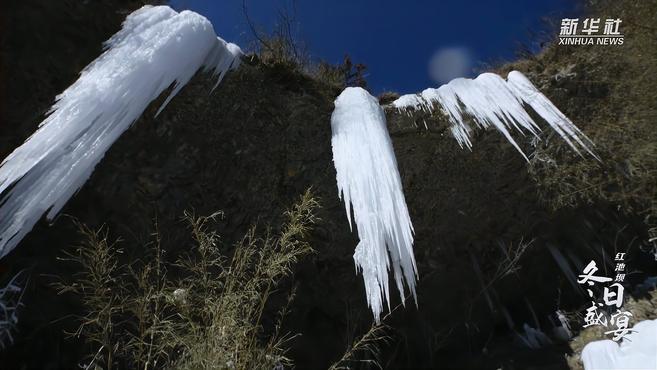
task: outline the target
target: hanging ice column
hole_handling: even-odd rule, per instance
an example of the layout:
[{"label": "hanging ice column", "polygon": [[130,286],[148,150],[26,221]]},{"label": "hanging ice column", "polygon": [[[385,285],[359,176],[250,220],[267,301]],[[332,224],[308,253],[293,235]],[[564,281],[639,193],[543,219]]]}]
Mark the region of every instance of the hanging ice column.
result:
[{"label": "hanging ice column", "polygon": [[239,65],[240,48],[217,37],[210,22],[198,14],[188,11],[178,13],[166,6],[145,6],[129,15],[124,22],[121,30],[106,42],[104,53],[84,69],[77,81],[57,97],[48,117],[40,124],[38,129],[26,142],[7,157],[0,166],[0,258],[10,252],[45,212],[48,220],[52,220],[68,200],[89,178],[95,166],[118,137],[136,121],[150,103],[172,84],[173,89],[160,108],[158,114],[199,69],[213,72],[219,83],[227,71]]},{"label": "hanging ice column", "polygon": [[495,127],[528,161],[528,158],[510,134],[513,129],[523,134],[529,133],[537,138],[540,128],[525,109],[523,105],[529,106],[541,117],[563,138],[574,151],[581,155],[581,148],[596,158],[598,157],[592,152],[593,143],[544,95],[520,72],[514,70],[508,74],[506,81],[494,73],[483,73],[474,79],[458,78],[436,89],[432,88],[426,89],[420,94],[410,94],[402,96],[391,104],[403,113],[413,109],[422,109],[432,111],[436,105],[446,113],[451,124],[451,132],[461,147],[472,148],[471,135],[473,128],[466,122],[466,118],[471,117],[479,128]]},{"label": "hanging ice column", "polygon": [[354,259],[357,268],[362,271],[368,302],[378,323],[383,307],[383,300],[387,301],[390,310],[390,300],[388,282],[388,271],[392,268],[396,284],[403,302],[405,296],[404,289],[404,279],[416,301],[415,284],[417,270],[412,248],[413,240],[413,229],[406,204],[392,144],[387,130],[385,115],[377,100],[361,88],[346,88],[335,101],[335,108],[331,117],[333,158],[337,174],[338,191],[343,200],[350,226],[352,225],[351,212],[352,207],[360,241],[355,250]]}]

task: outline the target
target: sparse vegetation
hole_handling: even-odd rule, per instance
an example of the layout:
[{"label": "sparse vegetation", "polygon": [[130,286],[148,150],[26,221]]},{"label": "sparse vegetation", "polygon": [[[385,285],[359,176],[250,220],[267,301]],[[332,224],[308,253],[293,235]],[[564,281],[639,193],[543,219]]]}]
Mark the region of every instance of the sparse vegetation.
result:
[{"label": "sparse vegetation", "polygon": [[401,96],[398,93],[390,91],[386,91],[378,95],[377,97],[381,105],[385,105],[390,104]]},{"label": "sparse vegetation", "polygon": [[337,88],[343,89],[346,87],[355,86],[365,88],[367,88],[366,73],[367,67],[365,64],[359,63],[354,64],[349,55],[345,55],[342,64],[336,66],[322,61],[309,71],[309,74],[318,81]]},{"label": "sparse vegetation", "polygon": [[355,340],[350,344],[341,358],[330,366],[328,370],[347,370],[352,369],[354,363],[365,363],[377,368],[383,369],[379,362],[380,354],[380,345],[386,342],[389,338],[386,333],[389,328],[383,323],[387,317],[386,315],[380,323],[373,323],[369,330],[363,335]]},{"label": "sparse vegetation", "polygon": [[295,16],[296,3],[292,2],[291,7],[285,7],[278,10],[278,19],[270,33],[259,30],[257,26],[251,19],[249,15],[247,0],[243,0],[242,5],[243,12],[251,31],[254,40],[253,47],[254,51],[265,65],[283,66],[293,69],[304,70],[309,64],[309,56],[307,50],[298,37],[297,26]]},{"label": "sparse vegetation", "polygon": [[588,159],[580,160],[561,141],[549,136],[537,147],[531,160],[530,173],[537,185],[541,199],[554,210],[602,201],[610,203],[627,213],[642,215],[650,228],[657,225],[657,133],[655,126],[657,115],[654,93],[657,88],[657,47],[654,24],[657,19],[657,11],[653,2],[634,1],[630,2],[602,1],[591,6],[591,16],[606,18],[621,18],[626,42],[621,46],[599,46],[579,47],[559,46],[556,42],[532,60],[518,62],[504,67],[503,70],[515,68],[528,73],[537,84],[596,144],[595,150],[601,156],[601,162]]},{"label": "sparse vegetation", "polygon": [[296,4],[293,0],[290,5],[279,9],[277,20],[271,31],[262,31],[252,20],[249,15],[247,0],[243,0],[242,8],[253,38],[252,43],[252,51],[262,64],[266,66],[287,68],[292,71],[299,72],[331,87],[343,89],[349,86],[355,86],[367,88],[366,74],[367,66],[362,63],[353,63],[349,55],[345,55],[341,64],[334,65],[325,61],[317,61],[313,60],[299,34],[296,18]]},{"label": "sparse vegetation", "polygon": [[285,213],[286,220],[277,234],[268,229],[261,237],[253,226],[237,245],[231,258],[225,255],[218,233],[212,230],[212,223],[220,212],[204,218],[185,212],[185,220],[190,226],[194,243],[193,248],[174,263],[167,263],[158,232],[154,233],[154,240],[147,245],[148,259],[125,264],[120,263],[120,242],[110,242],[107,230],[94,231],[80,224],[83,243],[66,257],[82,268],[75,280],[58,284],[59,292],[79,295],[86,312],[80,319],[79,329],[71,334],[85,338],[94,350],[84,368],[137,368],[144,369],[170,367],[182,369],[273,369],[291,363],[286,354],[287,343],[292,337],[281,328],[295,293],[290,293],[286,305],[279,309],[278,320],[273,328],[264,328],[261,319],[275,287],[292,272],[291,268],[298,260],[313,250],[305,239],[316,220],[315,212],[319,204],[308,190],[293,207]]}]

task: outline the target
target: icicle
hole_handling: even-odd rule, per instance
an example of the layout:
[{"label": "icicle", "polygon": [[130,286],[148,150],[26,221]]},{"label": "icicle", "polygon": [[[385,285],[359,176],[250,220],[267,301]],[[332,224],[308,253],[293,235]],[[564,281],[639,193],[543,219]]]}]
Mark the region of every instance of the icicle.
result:
[{"label": "icicle", "polygon": [[539,349],[545,346],[552,344],[552,342],[546,334],[539,329],[536,329],[525,323],[523,325],[523,333],[516,333],[517,336],[524,345],[531,349]]},{"label": "icicle", "polygon": [[411,110],[432,110],[436,104],[446,113],[451,124],[450,131],[461,147],[471,149],[472,145],[470,137],[473,130],[466,122],[466,118],[472,118],[477,126],[484,129],[493,126],[528,160],[528,158],[510,134],[512,130],[517,131],[522,134],[529,133],[538,139],[539,127],[523,107],[526,103],[551,126],[568,144],[576,152],[581,155],[580,147],[598,159],[590,148],[594,144],[520,72],[514,71],[509,73],[506,81],[496,74],[484,73],[474,79],[458,78],[436,89],[430,88],[425,90],[420,94],[403,95],[391,104],[400,112],[407,113]]},{"label": "icicle", "polygon": [[390,302],[388,283],[388,271],[391,265],[394,272],[395,281],[403,303],[404,299],[404,289],[403,280],[405,280],[416,302],[415,283],[417,270],[412,248],[413,240],[413,229],[405,201],[394,152],[388,132],[384,113],[377,100],[361,88],[346,88],[335,101],[335,109],[331,117],[333,158],[336,170],[338,191],[344,202],[348,220],[351,228],[351,210],[353,206],[354,220],[360,241],[355,251],[354,258],[357,269],[362,271],[368,303],[378,323],[383,307],[383,302],[387,301],[390,310]]},{"label": "icicle", "polygon": [[533,306],[527,298],[526,295],[523,299],[532,317],[534,326],[535,328],[540,330],[541,329],[539,321],[535,311],[533,308]]},{"label": "icicle", "polygon": [[470,257],[473,268],[475,272],[475,275],[482,288],[482,293],[486,299],[487,304],[492,314],[496,314],[496,310],[492,300],[489,293],[489,289],[494,292],[494,288],[492,286],[487,286],[484,280],[483,273],[481,269],[475,254],[469,251],[468,249],[468,253]]},{"label": "icicle", "polygon": [[570,326],[568,320],[564,314],[561,310],[557,310],[554,314],[555,320],[552,315],[547,316],[553,326],[552,331],[553,336],[557,339],[564,342],[568,341],[572,338],[572,334]]},{"label": "icicle", "polygon": [[212,70],[220,81],[226,71],[239,65],[240,48],[235,45],[228,44],[216,36],[211,23],[205,18],[189,10],[178,13],[166,6],[145,6],[129,15],[124,22],[122,29],[106,42],[103,54],[85,68],[77,81],[58,96],[47,117],[32,136],[4,160],[0,167],[0,258],[12,250],[41,217],[45,212],[48,220],[52,220],[68,200],[89,178],[95,166],[114,142],[143,112],[151,101],[173,84],[173,89],[160,108],[158,114],[199,69]]},{"label": "icicle", "polygon": [[552,104],[548,98],[544,95],[521,73],[517,71],[513,71],[508,74],[508,83],[517,98],[520,99],[530,106],[537,113],[565,140],[574,151],[581,155],[578,146],[584,149],[597,159],[599,159],[589,148],[592,144],[591,140],[585,135],[557,108]]},{"label": "icicle", "polygon": [[548,249],[558,266],[562,271],[573,288],[576,293],[584,294],[584,293],[581,287],[577,282],[576,274],[575,274],[567,260],[559,250],[554,245],[546,244]]}]

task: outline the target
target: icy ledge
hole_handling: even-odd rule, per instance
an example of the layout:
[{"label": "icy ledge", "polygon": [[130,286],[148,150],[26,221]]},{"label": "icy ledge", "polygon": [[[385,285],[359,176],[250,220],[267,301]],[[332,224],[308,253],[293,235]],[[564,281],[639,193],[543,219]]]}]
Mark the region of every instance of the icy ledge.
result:
[{"label": "icy ledge", "polygon": [[589,370],[630,369],[634,370],[643,369],[657,369],[657,320],[646,320],[638,323],[632,328],[633,332],[629,334],[624,338],[619,346],[616,342],[609,340],[602,340],[589,343],[584,347],[581,356],[585,370]]},{"label": "icy ledge", "polygon": [[436,89],[432,88],[426,89],[420,94],[403,95],[391,104],[400,111],[407,113],[411,110],[423,110],[432,111],[436,105],[447,115],[451,125],[451,132],[461,147],[472,148],[471,135],[474,128],[465,121],[470,117],[480,129],[492,126],[501,133],[522,155],[527,161],[528,159],[511,135],[512,130],[518,131],[522,134],[528,133],[537,138],[541,129],[524,108],[524,104],[529,106],[541,117],[563,138],[574,151],[581,155],[581,149],[598,158],[592,151],[593,143],[567,117],[520,72],[513,71],[508,74],[507,81],[494,73],[483,73],[474,79],[458,78]]},{"label": "icy ledge", "polygon": [[333,159],[337,174],[338,193],[343,200],[350,227],[352,227],[352,210],[360,241],[355,250],[354,259],[357,269],[362,271],[368,303],[378,323],[384,300],[390,305],[388,281],[388,271],[392,265],[396,284],[403,303],[405,296],[403,279],[406,283],[416,302],[415,284],[417,270],[412,248],[413,240],[413,229],[404,196],[401,181],[393,148],[387,129],[385,115],[377,100],[361,88],[346,88],[335,101],[335,108],[331,117]]},{"label": "icy ledge", "polygon": [[213,71],[219,83],[227,71],[239,65],[240,48],[217,37],[210,22],[200,15],[189,11],[177,12],[166,6],[145,6],[129,15],[124,22],[121,30],[105,42],[105,52],[83,70],[78,80],[58,96],[47,117],[32,136],[5,159],[0,166],[0,258],[10,252],[45,213],[48,220],[53,220],[68,200],[89,178],[94,168],[117,138],[136,121],[150,103],[169,87],[173,89],[159,109],[158,114],[198,70]]}]

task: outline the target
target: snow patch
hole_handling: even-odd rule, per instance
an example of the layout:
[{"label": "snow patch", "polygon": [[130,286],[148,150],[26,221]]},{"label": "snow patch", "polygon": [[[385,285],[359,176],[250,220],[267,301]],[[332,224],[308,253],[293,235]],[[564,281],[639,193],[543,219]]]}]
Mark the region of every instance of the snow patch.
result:
[{"label": "snow patch", "polygon": [[410,109],[421,109],[425,103],[425,102],[421,97],[416,94],[407,94],[401,96],[392,103],[393,106],[399,110],[405,112]]},{"label": "snow patch", "polygon": [[616,342],[609,340],[601,340],[588,343],[584,348],[581,356],[585,370],[632,369],[632,370],[645,369],[657,369],[657,320],[646,320],[638,323],[632,328],[632,332],[625,337],[619,346]]},{"label": "snow patch", "polygon": [[[511,71],[505,80],[494,73],[484,73],[473,79],[457,78],[438,88],[429,88],[418,94],[403,95],[391,104],[399,111],[407,114],[411,110],[425,110],[431,112],[436,105],[446,114],[451,124],[450,131],[462,148],[472,149],[471,134],[475,128],[485,129],[492,126],[501,133],[522,155],[527,161],[528,158],[511,135],[511,131],[519,131],[522,135],[529,134],[537,138],[541,130],[537,124],[525,109],[525,105],[529,106],[541,117],[563,138],[574,151],[581,155],[582,149],[597,158],[591,149],[594,144],[519,71]],[[476,128],[467,123],[468,118],[473,120]]]},{"label": "snow patch", "polygon": [[335,108],[331,117],[333,158],[336,170],[339,196],[343,199],[348,220],[352,228],[352,211],[360,241],[355,250],[354,259],[357,269],[362,271],[368,303],[378,323],[385,300],[390,311],[390,300],[388,282],[388,270],[392,267],[397,287],[403,303],[405,298],[404,279],[417,304],[415,288],[417,269],[413,253],[413,229],[404,196],[392,143],[387,130],[385,115],[377,100],[361,88],[350,87],[344,90],[335,101]]},{"label": "snow patch", "polygon": [[82,71],[78,80],[58,96],[47,117],[29,139],[5,158],[0,167],[0,257],[11,251],[45,213],[48,220],[52,220],[70,198],[89,178],[94,168],[117,138],[135,122],[150,103],[169,87],[174,87],[158,111],[158,114],[192,77],[200,69],[213,72],[219,83],[227,71],[239,66],[240,48],[217,37],[211,24],[205,17],[190,11],[177,12],[166,6],[145,6],[126,17],[121,30],[104,43],[105,51]]}]

